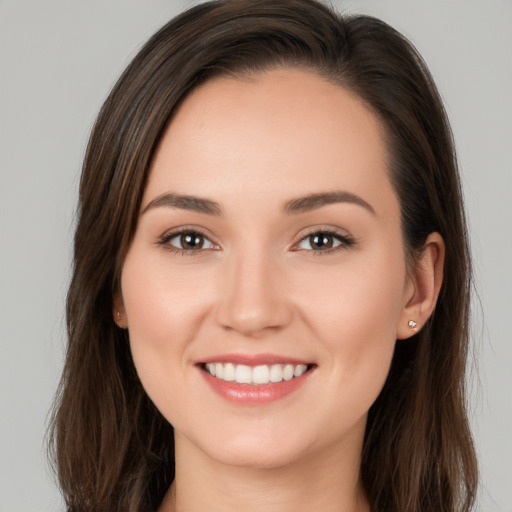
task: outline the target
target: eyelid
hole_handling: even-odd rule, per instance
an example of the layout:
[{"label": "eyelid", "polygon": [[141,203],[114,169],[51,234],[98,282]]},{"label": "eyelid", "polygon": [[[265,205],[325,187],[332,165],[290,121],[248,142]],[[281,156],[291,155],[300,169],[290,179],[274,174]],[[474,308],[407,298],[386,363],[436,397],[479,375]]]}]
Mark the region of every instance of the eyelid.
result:
[{"label": "eyelid", "polygon": [[[290,250],[295,252],[304,251],[317,254],[333,253],[339,250],[344,250],[356,244],[357,240],[349,233],[345,230],[327,225],[315,225],[302,232],[297,235],[296,240],[292,245]],[[338,239],[341,243],[337,246],[325,250],[303,249],[296,248],[301,242],[316,234],[326,234]]]},{"label": "eyelid", "polygon": [[[345,230],[329,225],[315,225],[301,231],[296,237],[289,250],[296,252],[303,251],[316,254],[320,254],[333,253],[340,250],[345,250],[356,244],[357,240],[349,233]],[[171,252],[178,253],[182,255],[196,255],[221,249],[220,244],[215,241],[215,237],[207,230],[196,225],[185,225],[169,229],[157,239],[156,243],[164,247]],[[200,235],[209,241],[214,247],[210,248],[190,249],[182,249],[169,244],[169,241],[178,236],[187,233],[195,233]],[[323,250],[305,249],[301,249],[297,248],[298,244],[315,234],[326,234],[339,240],[341,243],[334,247]]]},{"label": "eyelid", "polygon": [[[194,225],[186,225],[169,229],[157,239],[156,243],[164,247],[171,252],[178,253],[184,255],[195,255],[209,251],[218,250],[221,246],[214,241],[214,237],[205,229]],[[172,239],[183,234],[187,234],[188,233],[194,233],[200,235],[210,242],[215,247],[204,249],[205,248],[195,249],[181,249],[170,244],[169,243]]]}]

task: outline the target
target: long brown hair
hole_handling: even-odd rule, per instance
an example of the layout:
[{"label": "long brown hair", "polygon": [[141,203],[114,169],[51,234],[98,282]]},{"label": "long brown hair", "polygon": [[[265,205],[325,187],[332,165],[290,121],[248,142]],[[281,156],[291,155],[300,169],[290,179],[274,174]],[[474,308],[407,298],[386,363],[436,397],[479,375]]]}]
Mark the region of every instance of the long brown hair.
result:
[{"label": "long brown hair", "polygon": [[373,511],[393,512],[450,512],[471,510],[477,486],[477,466],[467,418],[464,380],[468,347],[468,324],[471,269],[461,192],[451,132],[439,94],[424,62],[411,44],[390,26],[369,16],[341,16],[314,0],[220,0],[193,7],[165,25],[145,45],[119,79],[101,109],[89,140],[80,185],[77,226],[74,244],[74,268],[67,301],[68,350],[51,428],[50,444],[68,511],[144,512],[156,510],[174,477],[173,429],[149,400],[135,372],[126,332],[118,328],[112,319],[113,301],[126,252],[133,236],[152,155],[179,102],[196,86],[214,76],[224,75],[237,77],[278,66],[299,67],[318,74],[350,90],[370,106],[385,125],[390,159],[390,175],[401,204],[404,242],[408,258],[413,259],[431,232],[438,231],[446,242],[444,281],[435,312],[421,331],[407,342],[398,341],[388,380],[369,414],[362,459],[362,479]]}]

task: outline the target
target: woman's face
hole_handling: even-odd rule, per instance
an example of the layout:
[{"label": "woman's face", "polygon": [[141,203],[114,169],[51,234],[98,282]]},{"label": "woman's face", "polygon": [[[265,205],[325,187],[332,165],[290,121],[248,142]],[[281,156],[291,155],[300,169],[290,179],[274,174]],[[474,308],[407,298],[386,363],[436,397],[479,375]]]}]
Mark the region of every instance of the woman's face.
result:
[{"label": "woman's face", "polygon": [[122,270],[121,295],[115,299],[122,325],[128,328],[133,359],[144,388],[159,410],[175,428],[177,449],[228,464],[274,468],[314,454],[351,450],[360,451],[368,409],[376,399],[387,376],[395,342],[407,326],[406,305],[413,291],[407,279],[401,231],[399,203],[389,179],[388,158],[381,125],[375,115],[354,95],[312,73],[280,68],[242,80],[219,78],[200,86],[186,98],[166,131],[153,160],[136,232]]}]

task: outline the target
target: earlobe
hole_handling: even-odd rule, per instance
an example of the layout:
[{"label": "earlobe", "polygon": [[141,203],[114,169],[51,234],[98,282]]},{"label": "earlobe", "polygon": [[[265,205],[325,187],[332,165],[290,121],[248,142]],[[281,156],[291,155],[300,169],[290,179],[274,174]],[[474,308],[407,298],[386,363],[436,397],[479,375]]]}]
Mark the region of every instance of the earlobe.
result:
[{"label": "earlobe", "polygon": [[443,272],[445,253],[445,244],[440,234],[435,232],[430,234],[427,238],[423,249],[412,270],[404,299],[404,306],[400,316],[396,334],[397,339],[406,339],[417,333],[426,322],[434,311],[440,291],[443,279]]},{"label": "earlobe", "polygon": [[118,327],[124,329],[128,328],[126,314],[122,297],[119,291],[114,295],[113,306],[113,310],[112,312],[114,321]]}]

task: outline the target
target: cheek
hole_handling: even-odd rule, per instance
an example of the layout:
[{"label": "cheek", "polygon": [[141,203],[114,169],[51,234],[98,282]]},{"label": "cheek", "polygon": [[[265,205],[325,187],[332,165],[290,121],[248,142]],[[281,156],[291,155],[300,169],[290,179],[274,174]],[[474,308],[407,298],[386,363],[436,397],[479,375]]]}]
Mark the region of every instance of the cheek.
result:
[{"label": "cheek", "polygon": [[[358,336],[357,346],[376,338],[395,338],[396,325],[403,303],[405,276],[405,263],[392,254],[378,254],[374,256],[370,253],[364,257],[357,254],[352,255],[339,264],[326,267],[319,267],[313,272],[302,272],[301,289],[296,296],[301,295],[302,307],[310,321],[327,333],[337,332],[341,335],[350,332],[354,334],[360,332],[362,337]],[[362,336],[365,332],[369,336]]]},{"label": "cheek", "polygon": [[[336,383],[332,398],[333,402],[340,404],[340,410],[347,406],[362,416],[376,399],[387,377],[396,341],[396,329],[403,302],[403,287],[406,266],[392,258],[383,258],[365,261],[359,260],[357,265],[349,265],[332,268],[323,277],[321,272],[317,272],[314,280],[308,280],[302,283],[308,291],[309,300],[303,303],[304,318],[316,338],[322,344],[323,362],[332,374]],[[324,282],[325,286],[319,289],[318,282]]]},{"label": "cheek", "polygon": [[178,266],[170,264],[165,255],[149,253],[134,247],[127,256],[123,269],[121,284],[124,304],[128,320],[128,326],[131,337],[138,340],[142,338],[146,344],[161,345],[162,350],[170,348],[177,349],[179,345],[173,342],[176,340],[191,340],[194,335],[194,328],[198,326],[198,317],[203,314],[205,299],[209,294],[205,287],[210,281],[199,265],[191,270],[183,270]]},{"label": "cheek", "polygon": [[151,253],[141,251],[135,246],[130,251],[125,261],[121,281],[123,301],[127,317],[131,352],[138,375],[146,391],[159,410],[172,422],[173,418],[168,413],[178,409],[184,398],[174,391],[182,388],[183,380],[187,378],[186,368],[190,363],[189,351],[197,335],[197,331],[205,314],[205,299],[210,293],[197,293],[205,279],[198,268],[194,279],[190,280],[190,274],[173,268],[161,254],[152,257]]}]

